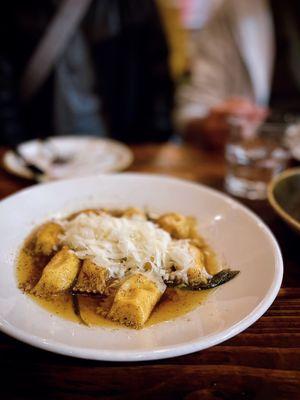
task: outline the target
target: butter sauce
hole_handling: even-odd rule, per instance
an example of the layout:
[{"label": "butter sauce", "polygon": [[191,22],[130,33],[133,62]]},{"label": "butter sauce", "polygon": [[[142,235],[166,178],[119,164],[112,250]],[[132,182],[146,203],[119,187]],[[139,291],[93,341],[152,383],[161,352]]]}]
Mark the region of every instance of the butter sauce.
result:
[{"label": "butter sauce", "polygon": [[[74,322],[83,322],[89,326],[99,326],[113,328],[122,328],[123,326],[107,319],[96,311],[103,306],[103,299],[94,295],[76,295],[77,297],[81,319],[75,314],[72,295],[67,293],[55,296],[50,299],[40,298],[29,293],[30,289],[37,283],[41,276],[43,269],[49,261],[49,257],[39,257],[34,252],[35,231],[33,232],[25,242],[20,252],[17,262],[17,279],[19,287],[35,302],[40,306],[48,311],[52,314]],[[197,291],[171,288],[167,288],[160,301],[156,306],[144,327],[148,327],[166,321],[175,319],[193,310],[200,305],[204,303],[209,294],[213,290]],[[215,255],[208,245],[205,249],[206,262],[209,273],[213,274],[218,272],[218,264]]]}]

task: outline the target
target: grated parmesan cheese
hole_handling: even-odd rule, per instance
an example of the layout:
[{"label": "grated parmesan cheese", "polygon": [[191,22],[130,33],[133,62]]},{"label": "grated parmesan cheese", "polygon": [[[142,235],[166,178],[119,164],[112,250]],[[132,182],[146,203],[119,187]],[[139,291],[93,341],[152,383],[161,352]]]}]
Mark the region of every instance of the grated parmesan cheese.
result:
[{"label": "grated parmesan cheese", "polygon": [[189,240],[173,240],[169,233],[160,228],[152,222],[140,219],[118,218],[107,214],[81,213],[70,221],[64,220],[59,222],[65,230],[62,236],[62,242],[70,247],[80,259],[90,258],[96,265],[106,268],[111,278],[121,278],[130,273],[142,273],[159,283],[159,287],[164,290],[163,280],[175,279],[180,282],[188,283],[187,272],[193,265],[194,260],[189,250]]}]

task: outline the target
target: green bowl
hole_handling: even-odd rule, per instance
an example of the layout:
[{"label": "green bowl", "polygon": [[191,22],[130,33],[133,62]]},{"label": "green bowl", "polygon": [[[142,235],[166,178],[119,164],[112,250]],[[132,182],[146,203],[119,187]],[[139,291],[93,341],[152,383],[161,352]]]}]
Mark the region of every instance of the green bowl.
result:
[{"label": "green bowl", "polygon": [[277,214],[287,223],[295,230],[300,233],[300,168],[291,168],[283,172],[275,177],[271,182],[268,188],[268,199],[271,205]]}]

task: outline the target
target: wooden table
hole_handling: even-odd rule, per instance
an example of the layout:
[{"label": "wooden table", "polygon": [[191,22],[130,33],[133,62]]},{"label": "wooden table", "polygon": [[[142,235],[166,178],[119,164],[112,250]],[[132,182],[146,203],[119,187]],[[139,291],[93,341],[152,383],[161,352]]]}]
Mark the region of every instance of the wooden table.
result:
[{"label": "wooden table", "polygon": [[[265,315],[247,330],[233,338],[213,348],[185,356],[154,362],[124,363],[100,362],[76,359],[50,353],[31,347],[0,333],[1,386],[0,393],[2,399],[82,399],[89,400],[102,398],[107,399],[171,399],[202,400],[223,399],[227,400],[244,399],[300,399],[300,242],[298,237],[280,221],[265,201],[255,202],[246,201],[246,204],[268,224],[278,240],[283,253],[285,268],[284,281],[278,297]],[[221,189],[225,169],[222,157],[191,148],[172,145],[144,145],[133,147],[135,161],[130,170],[141,172],[161,173],[188,179]],[[0,197],[2,198],[28,185],[25,181],[11,176],[0,170]]]}]

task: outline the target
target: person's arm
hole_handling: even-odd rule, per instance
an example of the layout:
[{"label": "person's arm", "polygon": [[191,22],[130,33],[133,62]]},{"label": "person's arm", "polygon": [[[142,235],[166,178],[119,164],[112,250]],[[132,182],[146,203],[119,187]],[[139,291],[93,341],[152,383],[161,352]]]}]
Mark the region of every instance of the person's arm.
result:
[{"label": "person's arm", "polygon": [[15,1],[13,4],[10,3],[3,5],[0,20],[0,132],[0,144],[5,145],[14,145],[22,140],[24,133],[21,118],[21,114],[18,89],[18,80],[16,72],[16,66],[14,61],[13,52],[18,50],[15,49],[15,40],[16,34],[14,10]]},{"label": "person's arm", "polygon": [[0,139],[0,144],[5,145],[14,146],[22,140],[24,136],[24,132],[21,119],[21,113],[16,79],[12,62],[8,59],[0,55],[0,128],[1,132]]}]

